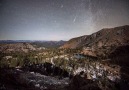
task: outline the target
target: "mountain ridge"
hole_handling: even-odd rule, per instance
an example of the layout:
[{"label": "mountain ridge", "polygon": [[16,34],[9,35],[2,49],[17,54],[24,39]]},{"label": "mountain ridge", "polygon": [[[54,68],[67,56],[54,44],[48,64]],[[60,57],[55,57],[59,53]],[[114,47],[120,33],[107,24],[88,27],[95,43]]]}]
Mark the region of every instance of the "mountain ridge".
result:
[{"label": "mountain ridge", "polygon": [[123,25],[125,26],[121,26],[112,28],[107,28],[101,29],[101,30],[94,33],[90,35],[86,35],[79,37],[71,39],[64,44],[64,45],[59,48],[63,48],[72,49],[80,48],[82,49],[82,53],[87,55],[96,56],[101,56],[101,55],[105,56],[105,54],[109,54],[115,50],[115,48],[120,47],[118,46],[129,45],[129,25]]}]

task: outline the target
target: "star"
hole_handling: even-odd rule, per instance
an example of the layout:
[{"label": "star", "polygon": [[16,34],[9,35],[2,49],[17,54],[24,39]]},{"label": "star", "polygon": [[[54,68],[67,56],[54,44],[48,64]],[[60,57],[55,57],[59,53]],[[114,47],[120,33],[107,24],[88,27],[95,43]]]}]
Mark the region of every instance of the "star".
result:
[{"label": "star", "polygon": [[60,8],[63,8],[64,6],[62,4]]}]

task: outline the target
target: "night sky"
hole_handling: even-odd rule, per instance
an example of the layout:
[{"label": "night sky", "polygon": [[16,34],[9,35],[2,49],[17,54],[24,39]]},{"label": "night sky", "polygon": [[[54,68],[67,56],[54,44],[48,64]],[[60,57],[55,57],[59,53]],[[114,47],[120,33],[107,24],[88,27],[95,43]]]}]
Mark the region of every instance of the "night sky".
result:
[{"label": "night sky", "polygon": [[71,38],[84,35],[88,35],[97,31],[103,28],[107,28],[125,25],[129,25],[129,0],[0,0],[0,40],[68,40]]}]

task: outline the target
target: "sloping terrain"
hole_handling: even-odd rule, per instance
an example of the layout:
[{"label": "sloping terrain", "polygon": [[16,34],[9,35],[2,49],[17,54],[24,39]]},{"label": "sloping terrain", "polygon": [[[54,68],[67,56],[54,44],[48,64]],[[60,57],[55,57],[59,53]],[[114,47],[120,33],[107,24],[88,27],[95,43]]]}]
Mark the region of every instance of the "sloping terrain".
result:
[{"label": "sloping terrain", "polygon": [[61,48],[69,48],[71,49],[82,48],[82,53],[87,54],[85,55],[100,56],[105,56],[113,52],[115,49],[116,48],[120,46],[127,45],[129,44],[129,25],[124,25],[126,26],[122,26],[113,28],[106,28],[99,31],[90,35],[83,36],[69,40],[67,43],[60,47]]},{"label": "sloping terrain", "polygon": [[62,46],[59,48],[69,48],[74,49],[80,47],[80,45],[87,37],[87,35],[83,36],[74,38],[71,39]]}]

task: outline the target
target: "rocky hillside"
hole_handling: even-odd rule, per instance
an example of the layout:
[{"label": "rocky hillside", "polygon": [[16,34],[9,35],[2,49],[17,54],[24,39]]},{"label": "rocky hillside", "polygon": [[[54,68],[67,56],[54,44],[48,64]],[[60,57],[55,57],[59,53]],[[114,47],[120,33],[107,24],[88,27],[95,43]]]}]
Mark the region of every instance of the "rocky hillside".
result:
[{"label": "rocky hillside", "polygon": [[36,48],[30,44],[28,43],[15,43],[13,44],[0,44],[0,52],[8,53],[13,52],[23,52],[27,53],[28,51],[32,51],[36,50]]},{"label": "rocky hillside", "polygon": [[87,35],[83,36],[74,38],[71,39],[62,46],[59,48],[71,48],[72,49],[79,48],[81,43],[89,36]]},{"label": "rocky hillside", "polygon": [[69,48],[71,49],[80,48],[82,49],[82,53],[87,54],[85,55],[100,56],[105,56],[111,53],[117,48],[121,46],[128,45],[129,45],[129,25],[124,25],[126,26],[122,26],[113,28],[105,28],[101,30],[90,35],[87,35],[75,38],[68,41],[67,43],[60,47],[61,48]]}]

